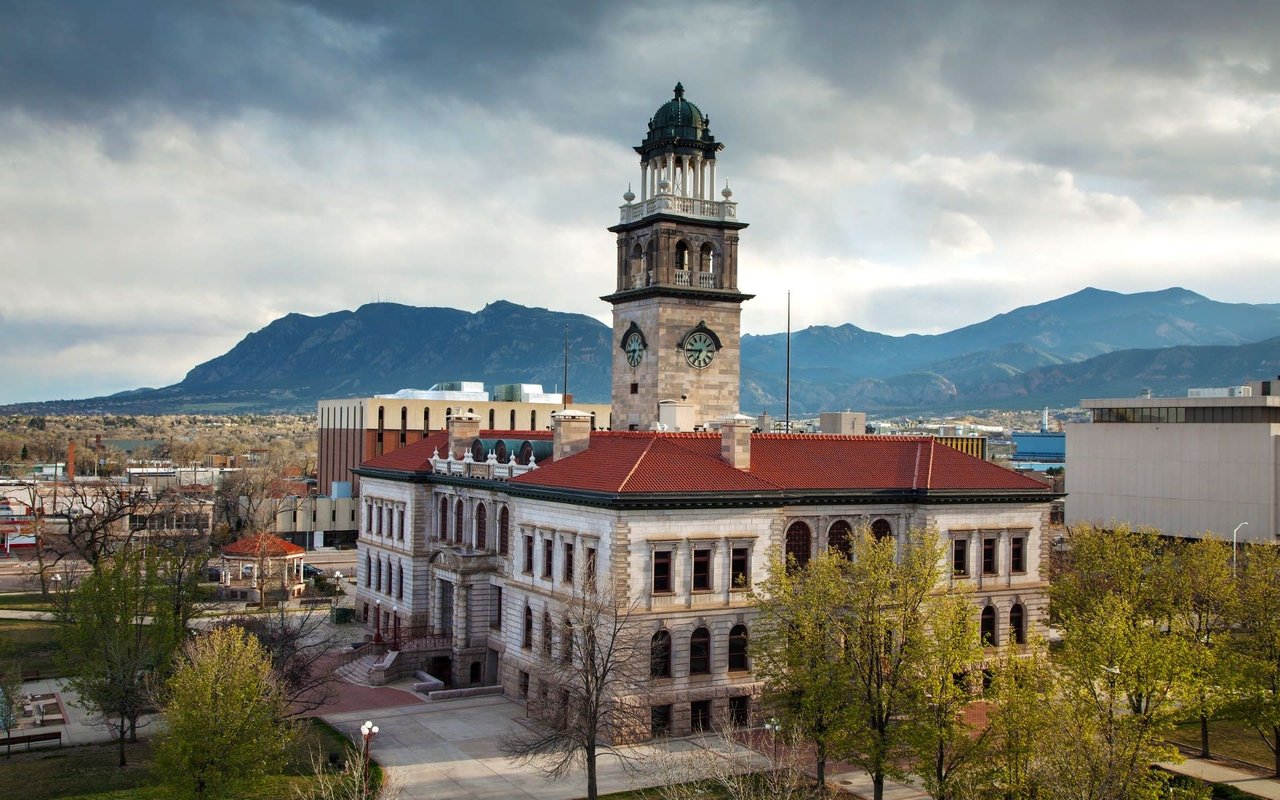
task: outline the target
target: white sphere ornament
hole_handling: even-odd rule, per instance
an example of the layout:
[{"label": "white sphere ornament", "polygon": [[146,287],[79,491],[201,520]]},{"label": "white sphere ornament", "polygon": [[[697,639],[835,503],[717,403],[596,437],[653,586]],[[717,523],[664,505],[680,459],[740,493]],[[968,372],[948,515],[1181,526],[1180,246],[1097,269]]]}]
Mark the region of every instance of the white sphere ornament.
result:
[{"label": "white sphere ornament", "polygon": [[726,185],[721,192],[726,201],[733,196],[733,193],[726,182]]}]

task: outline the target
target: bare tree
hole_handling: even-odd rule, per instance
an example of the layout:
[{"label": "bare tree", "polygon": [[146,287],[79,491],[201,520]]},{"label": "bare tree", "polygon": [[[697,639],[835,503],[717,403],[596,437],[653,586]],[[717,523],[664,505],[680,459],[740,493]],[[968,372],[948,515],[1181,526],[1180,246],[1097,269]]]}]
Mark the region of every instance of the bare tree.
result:
[{"label": "bare tree", "polygon": [[643,796],[657,800],[698,800],[710,796],[724,797],[728,800],[798,800],[811,797],[815,791],[804,772],[805,752],[798,737],[786,737],[783,748],[768,747],[775,742],[755,743],[756,750],[745,746],[754,732],[724,724],[716,732],[688,742],[689,747],[677,750],[668,743],[664,749],[654,744],[655,753],[647,760],[645,772],[658,780],[658,785],[643,791]]},{"label": "bare tree", "polygon": [[545,651],[531,673],[538,689],[527,698],[531,715],[539,722],[505,737],[500,746],[503,753],[515,761],[535,766],[549,781],[561,778],[579,765],[585,768],[588,800],[597,799],[597,759],[602,752],[616,756],[625,767],[631,767],[631,757],[615,745],[636,738],[643,730],[644,712],[647,708],[649,651],[647,639],[639,632],[635,617],[639,605],[612,589],[600,589],[575,595],[561,609],[560,647]]},{"label": "bare tree", "polygon": [[233,618],[222,621],[220,627],[237,626],[255,637],[270,659],[273,671],[284,695],[288,716],[295,716],[332,703],[336,695],[338,679],[326,657],[343,643],[343,635],[326,624],[326,614],[313,608],[297,613],[291,613],[281,606],[266,614]]}]

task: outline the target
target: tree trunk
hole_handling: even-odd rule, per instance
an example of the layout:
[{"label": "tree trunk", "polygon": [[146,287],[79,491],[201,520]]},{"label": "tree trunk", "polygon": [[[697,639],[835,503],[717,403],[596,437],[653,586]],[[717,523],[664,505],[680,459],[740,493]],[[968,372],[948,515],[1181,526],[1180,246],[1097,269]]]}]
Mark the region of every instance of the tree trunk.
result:
[{"label": "tree trunk", "polygon": [[1208,719],[1207,714],[1202,712],[1200,716],[1200,729],[1201,749],[1200,758],[1210,758],[1210,745]]},{"label": "tree trunk", "polygon": [[1280,725],[1273,728],[1273,742],[1275,746],[1273,751],[1274,757],[1274,769],[1273,776],[1280,778]]},{"label": "tree trunk", "polygon": [[589,744],[586,748],[587,799],[588,800],[597,800],[598,794],[597,786],[596,759],[596,749],[594,744]]},{"label": "tree trunk", "polygon": [[126,722],[124,714],[121,714],[118,735],[119,762],[118,766],[122,768],[127,766],[125,748]]},{"label": "tree trunk", "polygon": [[873,800],[883,800],[884,794],[884,772],[877,772],[872,775],[873,781]]},{"label": "tree trunk", "polygon": [[817,741],[816,778],[816,784],[817,792],[819,797],[825,796],[825,782],[827,755],[827,751],[825,739]]}]

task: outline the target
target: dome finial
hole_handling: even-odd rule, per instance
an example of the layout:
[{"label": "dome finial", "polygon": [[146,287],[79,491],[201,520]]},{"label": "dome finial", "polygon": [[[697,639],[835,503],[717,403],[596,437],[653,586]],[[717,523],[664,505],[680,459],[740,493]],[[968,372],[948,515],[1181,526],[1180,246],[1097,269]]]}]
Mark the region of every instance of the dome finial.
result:
[{"label": "dome finial", "polygon": [[674,97],[677,99],[682,99],[684,94],[684,88],[681,82],[677,82],[674,88]]}]

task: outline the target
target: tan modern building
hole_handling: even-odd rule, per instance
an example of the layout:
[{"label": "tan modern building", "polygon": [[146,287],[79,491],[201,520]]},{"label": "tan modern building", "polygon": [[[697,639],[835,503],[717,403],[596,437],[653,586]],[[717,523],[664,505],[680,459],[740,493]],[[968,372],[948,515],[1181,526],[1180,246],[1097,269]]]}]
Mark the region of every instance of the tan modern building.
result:
[{"label": "tan modern building", "polygon": [[[334,482],[352,482],[350,495],[359,495],[359,478],[350,471],[364,461],[420,441],[434,431],[444,430],[447,417],[455,413],[476,414],[489,430],[532,431],[549,429],[552,413],[565,405],[561,399],[491,399],[481,386],[479,391],[440,392],[446,396],[437,399],[389,396],[326,400],[318,404],[319,443],[318,448],[318,489],[321,496],[334,494]],[[610,406],[606,404],[574,404],[592,416],[593,427],[608,427]],[[525,392],[524,397],[536,396],[541,392]]]},{"label": "tan modern building", "polygon": [[[1106,525],[1123,522],[1156,528],[1169,535],[1196,537],[1208,531],[1227,539],[1239,525],[1239,541],[1274,542],[1280,525],[1280,397],[1258,391],[1254,396],[1092,399],[1082,401],[1082,406],[1092,412],[1092,422],[1066,425],[1066,523],[1094,522]],[[1272,381],[1257,385],[1269,389]]]}]

